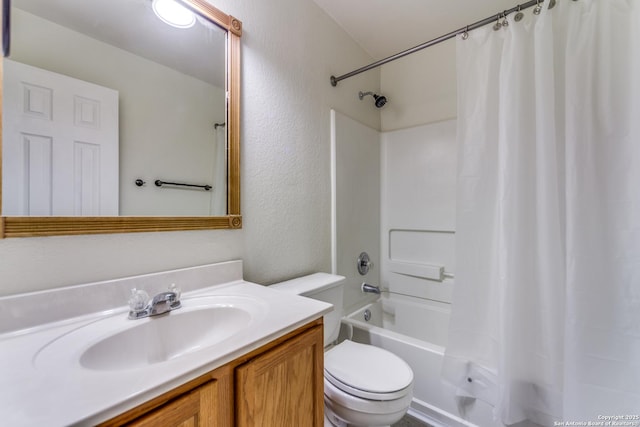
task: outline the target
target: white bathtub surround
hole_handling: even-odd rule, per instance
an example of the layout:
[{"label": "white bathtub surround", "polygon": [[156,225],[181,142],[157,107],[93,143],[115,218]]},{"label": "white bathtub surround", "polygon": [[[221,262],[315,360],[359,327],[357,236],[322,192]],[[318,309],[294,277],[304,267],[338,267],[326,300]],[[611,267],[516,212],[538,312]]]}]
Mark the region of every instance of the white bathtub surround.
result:
[{"label": "white bathtub surround", "polygon": [[[447,334],[450,312],[450,304],[393,294],[385,293],[376,301],[350,314],[347,318],[366,323],[370,326],[374,326],[399,334],[444,348],[446,347]],[[366,321],[365,314],[366,309],[370,312],[370,319]]]},{"label": "white bathtub surround", "polygon": [[[2,323],[10,322],[0,337],[0,376],[4,385],[0,389],[0,408],[3,426],[34,426],[93,425],[109,419],[251,351],[329,312],[330,304],[281,293],[243,280],[241,260],[153,274],[0,299]],[[218,344],[188,350],[182,354],[170,354],[159,364],[142,357],[132,369],[129,358],[116,354],[113,359],[104,357],[105,350],[118,352],[118,348],[99,347],[114,337],[109,328],[129,332],[138,325],[173,322],[172,317],[196,313],[214,300],[229,313],[235,307],[251,307],[248,327],[231,334],[223,328],[210,334],[222,333],[222,337],[212,337]],[[127,320],[129,290],[134,287],[145,289],[152,295],[166,289],[166,283],[175,283],[182,288],[182,308],[155,318]],[[207,325],[197,316],[198,328],[187,329],[182,336],[206,335]],[[36,316],[34,308],[43,311],[43,316]],[[132,348],[127,345],[126,354],[132,354]],[[230,320],[223,316],[219,321]]]},{"label": "white bathtub surround", "polygon": [[381,266],[381,280],[384,287],[395,293],[450,303],[453,284],[451,276],[442,276],[441,272],[455,274],[454,260],[456,172],[456,120],[450,120],[382,134],[382,154],[381,217],[382,231],[381,249],[383,262]]},{"label": "white bathtub surround", "polygon": [[457,267],[449,338],[445,358],[445,376],[462,393],[491,402],[496,418],[509,425],[526,419],[550,426],[555,421],[597,421],[606,414],[637,414],[640,403],[640,364],[640,306],[638,298],[640,235],[640,193],[637,188],[640,181],[640,87],[636,78],[640,73],[640,6],[637,2],[584,0],[579,2],[559,1],[554,9],[543,8],[540,15],[527,14],[519,24],[511,20],[508,30],[494,31],[489,27],[472,32],[467,40],[458,39],[458,136],[459,144],[457,226],[456,235]]},{"label": "white bathtub surround", "polygon": [[[380,136],[379,132],[332,109],[331,114],[332,146],[332,272],[346,277],[345,292],[345,308],[358,307],[376,299],[376,295],[363,293],[360,288],[363,281],[376,286],[380,285],[380,159]],[[357,272],[356,261],[362,251],[367,252],[374,265],[366,275],[362,276]],[[361,108],[376,108],[372,105],[364,103]]]}]

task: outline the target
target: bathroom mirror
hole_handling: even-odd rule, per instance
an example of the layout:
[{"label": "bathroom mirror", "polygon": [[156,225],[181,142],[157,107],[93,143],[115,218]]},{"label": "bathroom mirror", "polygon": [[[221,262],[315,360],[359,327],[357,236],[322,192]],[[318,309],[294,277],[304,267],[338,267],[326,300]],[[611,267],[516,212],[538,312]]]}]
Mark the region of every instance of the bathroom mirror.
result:
[{"label": "bathroom mirror", "polygon": [[[3,22],[10,18],[10,33],[3,31],[4,59],[2,63],[2,157],[0,205],[0,237],[240,228],[239,137],[240,38],[242,30],[241,22],[201,0],[176,0],[192,17],[178,29],[155,13],[164,6],[164,0],[3,0]],[[68,117],[70,128],[50,124],[61,117]],[[70,145],[61,149],[51,142],[70,138]],[[67,101],[68,111],[57,104],[62,97]]]}]

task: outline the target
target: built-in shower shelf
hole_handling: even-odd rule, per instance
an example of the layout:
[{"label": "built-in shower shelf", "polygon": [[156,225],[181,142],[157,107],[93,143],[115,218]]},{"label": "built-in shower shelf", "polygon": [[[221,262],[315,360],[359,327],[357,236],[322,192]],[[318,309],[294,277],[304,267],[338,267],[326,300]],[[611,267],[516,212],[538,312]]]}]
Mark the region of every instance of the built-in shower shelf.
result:
[{"label": "built-in shower shelf", "polygon": [[391,272],[404,275],[438,281],[443,281],[446,277],[444,266],[431,265],[427,264],[411,263],[393,261],[389,263],[389,268]]}]

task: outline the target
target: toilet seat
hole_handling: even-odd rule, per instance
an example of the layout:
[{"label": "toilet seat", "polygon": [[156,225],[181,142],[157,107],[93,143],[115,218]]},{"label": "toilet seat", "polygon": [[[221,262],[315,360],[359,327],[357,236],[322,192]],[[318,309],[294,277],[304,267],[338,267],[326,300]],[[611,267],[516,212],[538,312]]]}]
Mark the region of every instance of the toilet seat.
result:
[{"label": "toilet seat", "polygon": [[[352,413],[351,417],[347,416],[342,412],[342,417],[347,420],[353,417],[354,413],[365,414],[369,416],[386,416],[406,412],[410,405],[412,400],[413,394],[409,392],[399,399],[381,401],[365,399],[351,395],[335,387],[332,383],[325,379],[324,384],[325,409],[329,408],[334,412],[341,412],[346,410]],[[391,424],[391,422],[382,424]]]},{"label": "toilet seat", "polygon": [[350,395],[365,399],[379,401],[388,401],[400,399],[405,396],[411,391],[413,383],[413,372],[406,362],[389,351],[373,346],[345,340],[325,353],[325,379],[335,387]]}]

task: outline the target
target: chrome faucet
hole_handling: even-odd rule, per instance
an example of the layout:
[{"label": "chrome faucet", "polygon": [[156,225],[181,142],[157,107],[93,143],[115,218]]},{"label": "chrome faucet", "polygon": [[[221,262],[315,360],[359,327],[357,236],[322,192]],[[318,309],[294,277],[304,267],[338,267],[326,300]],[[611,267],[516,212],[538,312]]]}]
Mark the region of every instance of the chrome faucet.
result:
[{"label": "chrome faucet", "polygon": [[129,301],[130,310],[129,315],[129,319],[138,319],[151,316],[159,315],[181,307],[180,296],[180,290],[173,284],[169,287],[169,291],[162,292],[154,296],[149,303],[149,295],[143,290],[132,289]]},{"label": "chrome faucet", "polygon": [[161,314],[174,309],[179,308],[181,304],[176,293],[172,291],[163,292],[154,296],[150,304],[150,315],[154,315]]},{"label": "chrome faucet", "polygon": [[364,282],[363,282],[361,286],[361,288],[362,292],[369,293],[380,294],[381,292],[380,288],[377,286],[368,284]]}]

